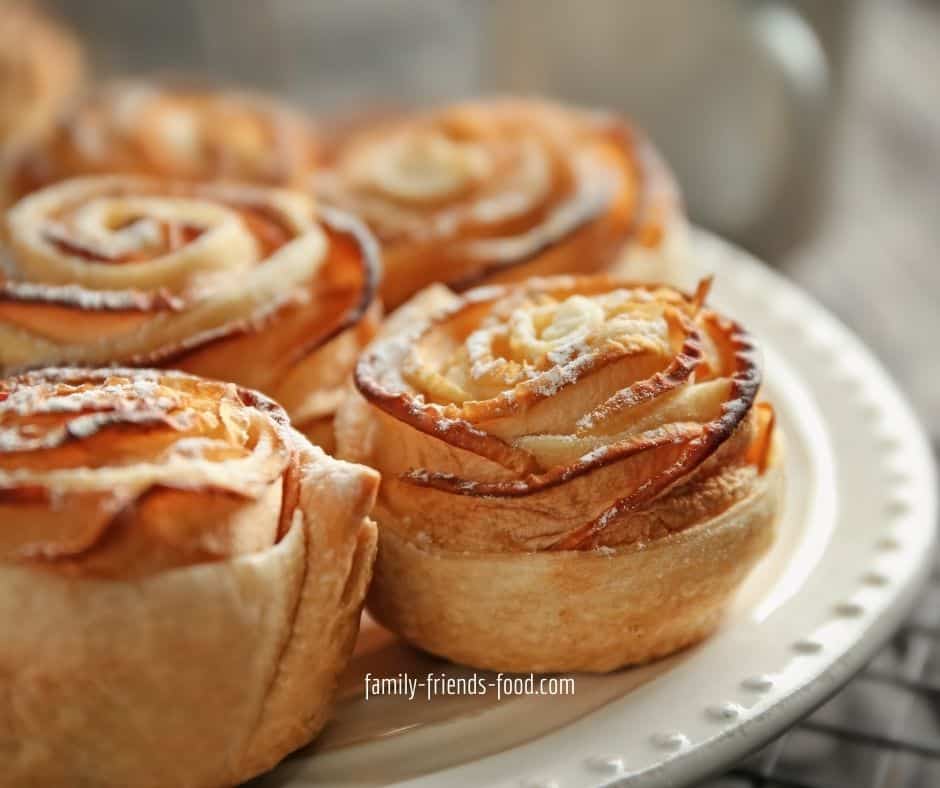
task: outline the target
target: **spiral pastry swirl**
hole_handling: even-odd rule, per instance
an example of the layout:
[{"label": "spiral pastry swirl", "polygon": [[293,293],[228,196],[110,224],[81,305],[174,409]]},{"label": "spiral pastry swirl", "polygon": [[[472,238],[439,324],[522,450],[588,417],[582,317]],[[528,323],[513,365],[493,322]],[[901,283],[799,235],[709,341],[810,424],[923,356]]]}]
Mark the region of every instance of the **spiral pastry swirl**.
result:
[{"label": "spiral pastry swirl", "polygon": [[516,280],[535,274],[597,271],[619,260],[633,276],[669,278],[668,262],[682,244],[685,223],[673,177],[641,133],[614,119],[536,101],[502,100],[459,104],[423,115],[355,126],[326,148],[327,165],[315,176],[316,189],[323,199],[363,217],[380,241],[388,274],[381,295],[391,309],[431,282],[443,282],[458,290],[480,282]]},{"label": "spiral pastry swirl", "polygon": [[18,157],[7,181],[7,200],[13,201],[48,184],[76,176],[100,174],[134,174],[180,180],[236,180],[261,185],[289,187],[304,186],[317,161],[317,139],[310,123],[295,111],[261,95],[137,81],[110,83],[89,94],[60,119],[55,128]]},{"label": "spiral pastry swirl", "polygon": [[286,753],[310,739],[325,722],[336,680],[350,654],[375,550],[375,526],[367,518],[379,480],[373,470],[332,459],[290,428],[285,411],[262,395],[224,383],[156,370],[58,368],[0,381],[0,686],[7,701],[0,710],[0,734],[6,779],[15,785],[212,786],[237,783],[278,762]]},{"label": "spiral pastry swirl", "polygon": [[[460,662],[498,670],[605,670],[659,656],[703,637],[717,624],[724,602],[771,540],[780,464],[772,407],[756,400],[761,377],[753,341],[739,325],[704,306],[707,282],[692,297],[665,286],[632,284],[600,275],[535,279],[521,285],[480,287],[457,297],[443,289],[425,291],[408,305],[360,360],[354,377],[360,395],[343,404],[336,426],[341,455],[372,465],[384,475],[377,508],[381,548],[369,604],[379,619],[417,645]],[[694,559],[713,547],[712,557]],[[491,621],[505,622],[497,634]]]},{"label": "spiral pastry swirl", "polygon": [[81,50],[72,35],[30,3],[19,0],[7,0],[0,9],[0,166],[7,167],[6,160],[49,129],[79,84],[84,70]]},{"label": "spiral pastry swirl", "polygon": [[0,286],[0,370],[8,374],[25,368],[62,364],[89,366],[111,365],[167,366],[263,390],[283,404],[301,429],[324,434],[359,349],[372,335],[379,308],[374,298],[379,270],[373,241],[354,220],[331,211],[317,211],[310,198],[300,193],[229,184],[193,185],[130,177],[104,176],[69,180],[26,197],[7,214],[10,255]]}]

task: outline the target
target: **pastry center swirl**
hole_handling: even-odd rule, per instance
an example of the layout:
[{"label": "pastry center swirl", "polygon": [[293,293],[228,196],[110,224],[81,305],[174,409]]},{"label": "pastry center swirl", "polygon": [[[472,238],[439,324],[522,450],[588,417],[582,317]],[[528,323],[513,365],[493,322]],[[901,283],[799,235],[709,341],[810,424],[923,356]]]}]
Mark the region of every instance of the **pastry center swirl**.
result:
[{"label": "pastry center swirl", "polygon": [[37,193],[21,202],[9,215],[15,243],[29,245],[31,254],[17,254],[7,266],[7,279],[37,285],[76,285],[95,291],[126,290],[170,293],[188,298],[242,287],[255,269],[283,263],[285,258],[296,258],[306,276],[325,260],[329,244],[319,224],[313,219],[311,203],[301,195],[257,188],[210,185],[202,187],[131,178],[76,179]]},{"label": "pastry center swirl", "polygon": [[434,362],[417,347],[404,367],[406,379],[435,402],[458,402],[490,398],[523,382],[564,374],[564,369],[603,354],[630,355],[648,354],[662,358],[664,365],[672,355],[670,329],[665,314],[666,307],[644,290],[620,289],[598,295],[535,293],[520,301],[512,298],[494,306],[490,314],[441,360],[440,368],[428,374]]},{"label": "pastry center swirl", "polygon": [[375,143],[362,152],[353,165],[352,174],[356,181],[385,195],[409,201],[423,202],[450,198],[487,177],[492,170],[492,162],[486,150],[480,144],[452,140],[435,131],[421,130],[403,134]]}]

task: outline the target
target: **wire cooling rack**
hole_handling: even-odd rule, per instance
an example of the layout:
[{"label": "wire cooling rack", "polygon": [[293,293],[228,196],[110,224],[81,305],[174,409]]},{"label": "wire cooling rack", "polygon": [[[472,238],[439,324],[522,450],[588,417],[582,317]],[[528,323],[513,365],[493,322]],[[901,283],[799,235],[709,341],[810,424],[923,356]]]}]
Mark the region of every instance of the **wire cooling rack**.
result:
[{"label": "wire cooling rack", "polygon": [[[940,555],[928,583],[909,620],[885,648],[845,688],[808,718],[721,777],[707,781],[700,788],[940,788]],[[940,442],[934,442],[934,454],[940,454]]]}]

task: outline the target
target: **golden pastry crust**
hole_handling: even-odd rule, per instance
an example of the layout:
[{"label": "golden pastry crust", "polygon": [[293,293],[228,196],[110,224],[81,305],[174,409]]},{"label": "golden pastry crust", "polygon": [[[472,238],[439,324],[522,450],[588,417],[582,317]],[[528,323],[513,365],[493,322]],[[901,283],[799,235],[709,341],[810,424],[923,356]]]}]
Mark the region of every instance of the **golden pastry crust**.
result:
[{"label": "golden pastry crust", "polygon": [[260,389],[282,403],[300,429],[315,432],[330,420],[359,351],[373,335],[381,310],[375,298],[380,271],[375,243],[359,222],[332,210],[319,210],[304,193],[223,183],[189,184],[123,176],[101,176],[69,180],[28,196],[8,213],[6,226],[10,259],[0,277],[0,372],[60,364],[99,366],[111,364],[171,367]]},{"label": "golden pastry crust", "polygon": [[672,259],[684,244],[685,220],[673,176],[643,134],[618,119],[532,100],[505,100],[466,102],[429,113],[363,123],[343,131],[327,146],[326,165],[315,177],[315,188],[323,199],[363,218],[380,240],[387,272],[381,295],[389,310],[429,284],[442,281],[457,291],[484,281],[515,281],[533,275],[597,271],[619,261],[633,277],[667,280],[672,276]]},{"label": "golden pastry crust", "polygon": [[699,640],[715,628],[732,592],[772,541],[782,482],[782,447],[770,404],[756,402],[760,375],[754,343],[739,325],[704,306],[707,282],[692,297],[665,286],[637,284],[603,276],[538,278],[519,285],[482,287],[458,297],[441,287],[429,289],[396,313],[356,367],[356,393],[340,406],[336,424],[339,455],[374,466],[384,475],[375,512],[380,529],[379,556],[368,605],[378,620],[420,648],[476,667],[506,671],[605,671],[658,657]]},{"label": "golden pastry crust", "polygon": [[315,735],[326,721],[338,677],[351,653],[375,550],[375,527],[368,517],[379,479],[374,470],[331,459],[290,428],[284,410],[258,393],[174,372],[120,369],[99,370],[55,369],[0,382],[0,688],[6,701],[0,707],[0,752],[4,752],[4,784],[21,786],[86,785],[108,787],[181,785],[210,788],[238,783],[268,768]]},{"label": "golden pastry crust", "polygon": [[105,85],[85,97],[43,138],[20,156],[7,181],[7,197],[10,202],[49,184],[72,177],[99,174],[133,174],[180,180],[237,180],[253,184],[286,187],[304,187],[317,161],[318,144],[311,123],[298,113],[271,98],[254,94],[139,81],[126,81]]},{"label": "golden pastry crust", "polygon": [[48,130],[80,84],[83,74],[83,58],[78,43],[71,34],[29,2],[9,0],[0,7],[0,157],[7,159],[22,146]]}]

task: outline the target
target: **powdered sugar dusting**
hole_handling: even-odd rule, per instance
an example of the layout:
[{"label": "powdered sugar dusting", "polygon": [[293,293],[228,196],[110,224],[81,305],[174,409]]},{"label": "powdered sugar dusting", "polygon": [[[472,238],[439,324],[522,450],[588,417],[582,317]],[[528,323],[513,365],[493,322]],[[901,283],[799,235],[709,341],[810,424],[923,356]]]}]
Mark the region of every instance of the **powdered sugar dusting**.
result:
[{"label": "powdered sugar dusting", "polygon": [[543,374],[538,377],[534,390],[540,397],[551,397],[564,387],[576,381],[578,377],[577,370],[573,365],[567,366],[555,366]]},{"label": "powdered sugar dusting", "polygon": [[0,297],[5,297],[15,300],[48,302],[74,306],[79,309],[91,311],[104,310],[144,310],[158,308],[181,310],[185,304],[184,300],[164,290],[145,292],[133,290],[91,290],[78,285],[49,285],[30,282],[12,281],[4,284],[0,291]]}]

